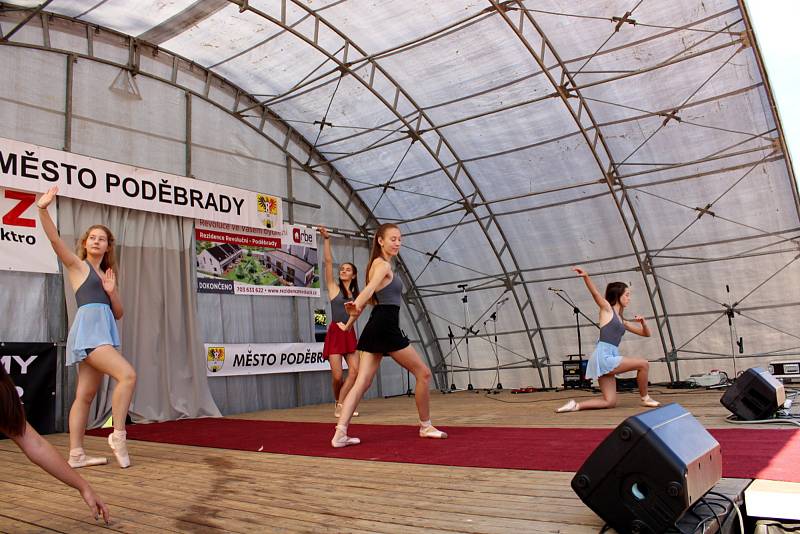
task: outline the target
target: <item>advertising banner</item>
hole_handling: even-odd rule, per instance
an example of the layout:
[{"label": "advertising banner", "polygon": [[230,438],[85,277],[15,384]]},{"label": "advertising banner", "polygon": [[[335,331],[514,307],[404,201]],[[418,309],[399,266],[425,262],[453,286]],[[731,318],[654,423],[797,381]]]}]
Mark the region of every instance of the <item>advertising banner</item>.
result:
[{"label": "advertising banner", "polygon": [[223,222],[256,228],[281,229],[283,218],[281,198],[270,195],[99,159],[0,137],[0,186],[41,193],[57,185],[61,196],[144,211]]},{"label": "advertising banner", "polygon": [[[41,226],[36,201],[40,195],[30,192],[0,188],[0,270],[5,270],[48,273],[58,273],[59,269],[57,257]],[[57,225],[56,202],[47,207],[51,217]]]},{"label": "advertising banner", "polygon": [[55,429],[56,367],[57,351],[54,343],[15,343],[5,342],[0,344],[0,364],[5,367],[16,387],[24,406],[28,422],[40,433],[53,433]]},{"label": "advertising banner", "polygon": [[284,223],[281,232],[208,221],[198,220],[195,227],[196,249],[197,287],[198,293],[216,293],[246,295],[320,297],[320,288],[316,230],[309,227]]},{"label": "advertising banner", "polygon": [[[213,344],[205,344],[206,356],[207,376],[227,376],[318,371],[326,371],[330,369],[329,365],[322,357],[323,343],[313,343],[227,344]],[[342,361],[345,369],[347,363]]]}]

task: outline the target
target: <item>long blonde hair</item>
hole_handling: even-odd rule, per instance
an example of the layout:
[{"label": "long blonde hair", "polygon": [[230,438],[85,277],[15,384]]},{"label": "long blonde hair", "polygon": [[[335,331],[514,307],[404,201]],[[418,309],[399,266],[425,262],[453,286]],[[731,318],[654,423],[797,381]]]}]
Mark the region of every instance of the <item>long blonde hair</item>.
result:
[{"label": "long blonde hair", "polygon": [[78,241],[76,248],[76,253],[81,260],[85,260],[87,256],[86,246],[86,242],[91,231],[97,229],[104,231],[107,237],[108,248],[101,261],[100,269],[103,272],[110,268],[116,273],[117,271],[115,253],[115,239],[110,229],[103,225],[97,224],[89,227]]},{"label": "long blonde hair", "polygon": [[[383,238],[388,230],[395,229],[400,230],[397,225],[390,223],[383,223],[377,230],[374,236],[370,256],[365,273],[366,278],[365,282],[365,286],[369,284],[370,280],[370,270],[374,260],[381,256],[382,256],[382,249],[378,240]],[[370,300],[371,305],[377,302],[374,296]]]}]

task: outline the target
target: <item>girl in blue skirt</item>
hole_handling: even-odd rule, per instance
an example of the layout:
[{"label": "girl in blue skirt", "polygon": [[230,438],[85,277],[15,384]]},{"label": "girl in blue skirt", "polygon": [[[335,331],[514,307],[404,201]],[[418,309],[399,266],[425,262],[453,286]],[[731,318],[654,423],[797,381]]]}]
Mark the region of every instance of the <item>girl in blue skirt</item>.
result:
[{"label": "girl in blue skirt", "polygon": [[116,321],[123,316],[123,308],[116,282],[116,264],[114,250],[114,238],[110,230],[102,225],[93,225],[80,237],[75,254],[61,239],[46,207],[55,199],[58,188],[53,186],[37,203],[43,228],[56,254],[62,263],[75,294],[78,309],[67,338],[66,357],[67,366],[78,365],[78,375],[76,396],[69,413],[70,455],[68,462],[72,467],[82,467],[107,463],[106,459],[86,456],[83,447],[83,439],[90,407],[104,374],[118,381],[112,396],[113,433],[107,438],[120,467],[125,468],[131,464],[127,449],[125,424],[136,381],[136,374],[132,366],[119,352],[120,342]]},{"label": "girl in blue skirt", "polygon": [[622,282],[612,282],[606,287],[605,296],[601,295],[586,271],[578,266],[572,269],[582,278],[600,310],[600,337],[595,350],[589,359],[586,371],[586,378],[598,379],[603,399],[592,399],[578,403],[574,400],[570,400],[555,411],[559,413],[590,409],[614,408],[617,401],[616,382],[615,375],[633,370],[637,370],[637,382],[641,399],[641,405],[647,407],[656,407],[661,405],[648,395],[648,378],[649,362],[642,358],[634,358],[622,357],[619,352],[619,344],[626,330],[641,336],[648,337],[652,334],[643,317],[636,315],[633,321],[628,321],[623,318],[623,312],[630,302],[630,288]]}]

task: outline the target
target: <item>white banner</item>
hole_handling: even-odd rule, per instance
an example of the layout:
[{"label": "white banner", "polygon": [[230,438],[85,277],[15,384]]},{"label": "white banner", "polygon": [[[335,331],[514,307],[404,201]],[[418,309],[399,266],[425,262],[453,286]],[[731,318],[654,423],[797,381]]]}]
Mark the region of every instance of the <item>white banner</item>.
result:
[{"label": "white banner", "polygon": [[195,222],[197,286],[198,293],[218,293],[244,295],[320,297],[320,288],[316,232],[314,228],[284,223],[280,232],[264,229],[247,228],[231,224],[199,220]]},{"label": "white banner", "polygon": [[[0,188],[0,238],[0,269],[7,270],[46,273],[59,273],[59,268],[57,258],[41,226],[36,201],[40,196],[34,193]],[[53,220],[57,222],[56,202],[50,204],[48,210]]]},{"label": "white banner", "polygon": [[[205,344],[207,371],[207,376],[227,376],[315,371],[326,371],[330,369],[329,365],[322,357],[323,343],[272,343],[270,344]],[[347,363],[342,361],[345,369]]]},{"label": "white banner", "polygon": [[58,186],[60,195],[76,199],[158,213],[237,224],[247,227],[281,229],[283,220],[282,202],[279,197],[94,158],[21,142],[0,137],[0,186],[43,193],[53,186]]}]

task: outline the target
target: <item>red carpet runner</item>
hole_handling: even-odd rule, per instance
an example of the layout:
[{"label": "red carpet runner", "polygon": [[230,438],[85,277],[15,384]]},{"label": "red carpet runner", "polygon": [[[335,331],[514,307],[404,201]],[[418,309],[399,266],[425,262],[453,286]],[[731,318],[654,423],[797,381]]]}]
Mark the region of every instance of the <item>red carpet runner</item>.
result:
[{"label": "red carpet runner", "polygon": [[[448,440],[423,439],[418,437],[417,428],[408,426],[352,424],[349,434],[361,438],[361,445],[335,449],[330,446],[334,423],[307,423],[208,418],[128,426],[128,438],[137,440],[228,449],[323,457],[439,465],[574,472],[612,429],[523,428],[495,427],[438,427],[451,434]],[[724,477],[765,479],[800,482],[800,429],[715,429],[710,431],[722,447]],[[92,435],[107,435],[111,429],[88,431]]]}]

